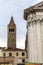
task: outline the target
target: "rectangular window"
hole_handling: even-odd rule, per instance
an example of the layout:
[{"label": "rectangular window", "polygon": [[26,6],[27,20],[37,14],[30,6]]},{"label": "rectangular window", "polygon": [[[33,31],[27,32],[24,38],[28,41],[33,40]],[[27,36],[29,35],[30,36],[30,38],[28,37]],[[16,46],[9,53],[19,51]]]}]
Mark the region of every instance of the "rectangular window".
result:
[{"label": "rectangular window", "polygon": [[25,56],[25,54],[26,53],[22,52],[22,56]]},{"label": "rectangular window", "polygon": [[9,32],[14,32],[14,29],[9,29]]},{"label": "rectangular window", "polygon": [[23,63],[18,63],[20,64],[16,64],[19,65],[26,65]]},{"label": "rectangular window", "polygon": [[4,58],[6,55],[4,52],[3,54]]},{"label": "rectangular window", "polygon": [[12,56],[12,53],[9,53],[9,56]]},{"label": "rectangular window", "polygon": [[25,61],[23,58],[22,60],[23,64]]},{"label": "rectangular window", "polygon": [[20,54],[16,53],[16,57],[17,56]]}]

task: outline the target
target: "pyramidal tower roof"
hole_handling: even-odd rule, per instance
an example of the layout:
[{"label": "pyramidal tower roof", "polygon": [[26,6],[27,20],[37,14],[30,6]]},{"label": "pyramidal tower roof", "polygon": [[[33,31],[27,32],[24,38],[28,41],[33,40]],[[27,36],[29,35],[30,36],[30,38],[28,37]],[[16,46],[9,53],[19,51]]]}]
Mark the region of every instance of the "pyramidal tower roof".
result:
[{"label": "pyramidal tower roof", "polygon": [[31,6],[30,7],[25,9],[24,12],[24,19],[27,20],[27,15],[33,12],[39,11],[43,11],[43,1],[41,1],[41,2],[35,5]]},{"label": "pyramidal tower roof", "polygon": [[9,26],[10,25],[16,25],[14,21],[13,16],[12,16],[10,20]]}]

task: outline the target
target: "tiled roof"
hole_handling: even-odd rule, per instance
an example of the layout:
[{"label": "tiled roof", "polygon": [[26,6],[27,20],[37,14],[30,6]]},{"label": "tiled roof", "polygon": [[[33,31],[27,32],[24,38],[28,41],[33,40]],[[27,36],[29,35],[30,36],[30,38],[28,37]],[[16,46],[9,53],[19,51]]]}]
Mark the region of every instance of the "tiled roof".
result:
[{"label": "tiled roof", "polygon": [[16,25],[12,16],[9,24],[10,25]]},{"label": "tiled roof", "polygon": [[0,49],[5,49],[7,47],[0,47]]},{"label": "tiled roof", "polygon": [[9,48],[7,49],[3,49],[3,51],[26,51],[24,49],[14,48],[16,49]]}]

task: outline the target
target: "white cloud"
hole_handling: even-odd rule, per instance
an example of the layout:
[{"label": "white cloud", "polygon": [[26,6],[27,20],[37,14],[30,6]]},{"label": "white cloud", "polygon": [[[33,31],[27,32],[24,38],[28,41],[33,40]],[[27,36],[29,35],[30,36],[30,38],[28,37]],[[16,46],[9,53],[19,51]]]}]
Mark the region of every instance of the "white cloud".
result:
[{"label": "white cloud", "polygon": [[25,38],[20,38],[22,39],[17,40],[17,48],[25,49]]},{"label": "white cloud", "polygon": [[7,47],[7,45],[6,40],[0,39],[0,47]]}]

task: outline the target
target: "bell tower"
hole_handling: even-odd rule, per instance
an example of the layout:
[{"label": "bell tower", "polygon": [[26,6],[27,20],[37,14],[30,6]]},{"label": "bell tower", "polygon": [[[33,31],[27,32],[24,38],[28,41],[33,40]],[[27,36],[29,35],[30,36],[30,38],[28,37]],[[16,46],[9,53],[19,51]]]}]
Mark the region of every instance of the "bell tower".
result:
[{"label": "bell tower", "polygon": [[15,49],[16,47],[16,23],[15,25],[14,21],[12,16],[10,22],[8,25],[8,37],[7,44],[7,48]]}]

